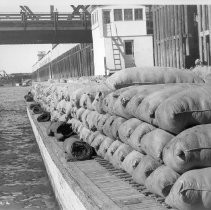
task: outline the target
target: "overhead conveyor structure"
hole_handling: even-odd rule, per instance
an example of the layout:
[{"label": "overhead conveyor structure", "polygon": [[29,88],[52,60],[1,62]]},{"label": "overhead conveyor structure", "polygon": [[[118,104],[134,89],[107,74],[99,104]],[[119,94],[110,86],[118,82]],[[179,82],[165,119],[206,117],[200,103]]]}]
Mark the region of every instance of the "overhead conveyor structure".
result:
[{"label": "overhead conveyor structure", "polygon": [[48,13],[36,13],[32,12],[28,6],[20,6],[20,13],[0,13],[0,44],[34,44],[57,43],[92,43],[91,21],[91,17],[87,10],[87,6],[80,5],[76,6],[71,5],[73,12],[67,13],[62,13],[55,10],[51,7],[51,11]]}]

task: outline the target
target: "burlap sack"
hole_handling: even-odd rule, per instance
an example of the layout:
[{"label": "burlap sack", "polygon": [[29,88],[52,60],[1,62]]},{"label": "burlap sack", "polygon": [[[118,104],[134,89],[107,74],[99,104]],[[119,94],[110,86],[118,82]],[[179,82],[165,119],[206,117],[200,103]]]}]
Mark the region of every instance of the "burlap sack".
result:
[{"label": "burlap sack", "polygon": [[155,85],[141,85],[144,87],[141,91],[140,89],[137,94],[133,95],[133,96],[128,98],[128,104],[127,102],[126,107],[125,109],[127,113],[135,117],[136,117],[136,111],[138,107],[142,102],[144,98],[155,91],[159,90],[165,87],[165,85],[163,84],[157,84]]},{"label": "burlap sack", "polygon": [[86,119],[88,115],[91,111],[87,109],[82,113],[81,118],[81,120],[84,126],[86,126],[88,129],[88,125]]},{"label": "burlap sack", "polygon": [[73,107],[71,110],[71,113],[70,113],[73,118],[77,118],[76,113],[78,110],[78,108],[77,107]]},{"label": "burlap sack", "polygon": [[67,102],[66,104],[66,108],[65,113],[68,115],[66,116],[70,116],[73,117],[71,115],[71,111],[73,107],[73,106],[72,102],[68,101]]},{"label": "burlap sack", "polygon": [[121,144],[123,145],[120,145],[114,153],[113,156],[110,161],[111,161],[112,165],[116,168],[119,169],[123,169],[122,164],[126,156],[133,150],[131,146],[130,148],[130,146],[126,144]]},{"label": "burlap sack", "polygon": [[65,154],[65,159],[68,161],[78,161],[89,160],[96,154],[93,148],[85,142],[83,142],[74,138],[71,137],[71,138],[66,139],[64,144]]},{"label": "burlap sack", "polygon": [[99,150],[97,151],[97,155],[98,155],[104,158],[107,151],[110,146],[114,141],[114,140],[108,137],[106,137],[101,144]]},{"label": "burlap sack", "polygon": [[106,96],[113,91],[110,90],[108,91],[101,91],[97,92],[93,102],[92,101],[92,106],[94,110],[95,110],[99,113],[104,114],[105,112],[103,110],[103,101]]},{"label": "burlap sack", "polygon": [[87,140],[89,136],[89,134],[90,136],[92,132],[87,128],[84,126],[80,131],[79,137],[80,139],[81,140],[85,142],[87,142]]},{"label": "burlap sack", "polygon": [[80,102],[79,103],[80,107],[83,107],[90,110],[94,110],[93,106],[92,108],[92,103],[94,100],[94,96],[93,94],[85,93],[83,94],[82,95],[80,99]]},{"label": "burlap sack", "polygon": [[131,85],[138,84],[155,84],[176,83],[203,83],[204,81],[195,74],[189,71],[186,71],[170,67],[134,67],[132,68],[127,68],[119,71],[114,74],[108,78],[107,77],[106,84],[112,89],[117,89]]},{"label": "burlap sack", "polygon": [[97,136],[102,133],[98,131],[94,131],[96,132],[92,132],[89,136],[88,135],[87,142],[90,146],[92,142],[95,138]]},{"label": "burlap sack", "polygon": [[157,109],[155,113],[155,117],[159,127],[163,129],[171,132],[177,134],[182,131],[189,127],[194,125],[211,123],[211,89],[209,85],[197,85],[193,87],[176,94],[170,97],[162,103],[160,105]]},{"label": "burlap sack", "polygon": [[205,83],[209,85],[211,84],[211,73],[207,75],[204,79]]},{"label": "burlap sack", "polygon": [[54,121],[58,121],[59,117],[60,117],[60,113],[56,110],[55,109],[52,113],[51,111],[51,120]]},{"label": "burlap sack", "polygon": [[114,139],[120,138],[119,137],[118,130],[121,125],[126,121],[126,119],[121,117],[117,117],[112,124],[111,128],[111,132]]},{"label": "burlap sack", "polygon": [[211,175],[210,177],[211,172],[211,168],[207,168],[194,170],[189,171],[180,176],[176,182],[173,186],[168,196],[165,200],[166,203],[174,208],[185,210],[206,210],[211,209]]},{"label": "burlap sack", "polygon": [[69,121],[68,120],[68,118],[66,114],[63,114],[59,116],[58,121],[65,122]]},{"label": "burlap sack", "polygon": [[145,182],[145,185],[149,191],[156,194],[161,196],[162,197],[166,197],[169,193],[172,187],[180,175],[168,166],[162,165],[152,172],[147,178]]},{"label": "burlap sack", "polygon": [[78,126],[79,128],[82,124],[80,121],[74,118],[73,118],[69,120],[68,121],[67,123],[72,125],[72,127],[73,131],[77,133],[78,129]]},{"label": "burlap sack", "polygon": [[94,111],[90,112],[87,116],[86,121],[88,125],[88,128],[93,131],[95,131],[98,129],[95,127],[95,123],[100,114],[96,111]]},{"label": "burlap sack", "polygon": [[130,88],[131,87],[125,87],[127,88],[123,88],[110,93],[111,94],[109,94],[103,99],[102,106],[104,112],[113,115],[115,114],[113,110],[114,104],[118,98],[121,94],[122,93]]},{"label": "burlap sack", "polygon": [[66,102],[63,98],[63,100],[59,101],[59,103],[58,103],[56,108],[59,113],[65,113]]},{"label": "burlap sack", "polygon": [[111,138],[115,138],[114,137],[112,133],[112,128],[114,120],[118,117],[116,116],[111,116],[108,118],[107,119],[104,125],[103,126],[103,133],[107,136]]},{"label": "burlap sack", "polygon": [[84,127],[83,123],[79,124],[77,124],[76,131],[77,134],[79,135],[81,131],[85,126]]},{"label": "burlap sack", "polygon": [[66,153],[70,153],[71,149],[72,144],[71,146],[70,142],[73,142],[78,141],[80,140],[76,137],[78,136],[73,136],[71,137],[66,139],[63,143],[63,151]]},{"label": "burlap sack", "polygon": [[97,92],[103,90],[108,89],[108,87],[106,85],[102,84],[90,84],[92,83],[85,85],[81,85],[83,86],[82,88],[78,88],[78,89],[72,92],[70,100],[72,100],[74,102],[75,106],[80,107],[80,100],[82,95],[87,93],[91,96],[94,97]]},{"label": "burlap sack", "polygon": [[129,141],[128,139],[128,144],[133,148],[138,151],[144,153],[144,151],[141,147],[141,141],[144,136],[145,135],[150,132],[154,130],[155,129],[157,128],[147,123],[143,122],[141,124],[136,127],[134,131],[131,135]]},{"label": "burlap sack", "polygon": [[149,123],[156,125],[157,125],[157,123],[155,119],[155,112],[158,106],[164,101],[173,95],[174,95],[182,91],[183,90],[190,88],[194,86],[194,84],[181,83],[178,83],[174,84],[168,84],[163,87],[163,88],[156,90],[145,97],[141,103],[136,110],[135,114],[137,118]]},{"label": "burlap sack", "polygon": [[127,155],[122,163],[122,167],[124,171],[125,170],[128,173],[132,175],[133,172],[138,165],[142,158],[143,158],[144,154],[141,153],[135,150],[134,150]]},{"label": "burlap sack", "polygon": [[141,160],[138,165],[135,169],[132,174],[134,181],[140,184],[144,185],[145,183],[146,178],[157,168],[162,165],[161,164],[161,163],[155,159],[151,156],[149,155],[145,155]]},{"label": "burlap sack", "polygon": [[117,99],[113,105],[113,111],[116,115],[127,119],[132,118],[132,115],[129,114],[125,108],[130,99],[139,91],[143,90],[141,89],[146,89],[146,86],[131,86],[131,87],[122,93],[120,95]]},{"label": "burlap sack", "polygon": [[211,166],[211,124],[207,124],[205,125],[201,125],[193,127],[184,131],[179,134],[174,138],[167,144],[166,145],[163,150],[163,159],[164,163],[179,173],[182,173],[188,170],[201,167],[206,167]]},{"label": "burlap sack", "polygon": [[156,159],[160,161],[162,160],[162,155],[163,149],[166,144],[171,141],[172,137],[173,138],[175,137],[171,134],[163,130],[157,128],[146,134],[142,137],[140,147],[141,145],[141,148],[145,153],[150,155]]},{"label": "burlap sack", "polygon": [[109,114],[104,114],[106,115],[102,115],[100,116],[96,127],[98,131],[103,131],[103,127],[106,121],[111,115]]},{"label": "burlap sack", "polygon": [[126,121],[121,125],[120,126],[118,130],[118,133],[120,140],[124,142],[124,143],[128,143],[128,140],[136,128],[136,127],[142,123],[143,122],[135,118],[132,118]]},{"label": "burlap sack", "polygon": [[107,151],[105,155],[104,159],[109,161],[110,163],[112,159],[115,152],[118,148],[119,146],[123,144],[123,143],[117,140],[115,141],[111,144],[107,150]]},{"label": "burlap sack", "polygon": [[96,153],[99,149],[101,144],[106,137],[106,136],[102,134],[98,134],[91,143],[91,146],[95,149]]}]

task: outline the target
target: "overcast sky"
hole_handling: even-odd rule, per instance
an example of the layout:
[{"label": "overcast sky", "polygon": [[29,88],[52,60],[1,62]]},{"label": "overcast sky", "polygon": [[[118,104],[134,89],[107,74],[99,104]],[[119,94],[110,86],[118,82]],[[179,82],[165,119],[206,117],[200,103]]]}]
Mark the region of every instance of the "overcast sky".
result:
[{"label": "overcast sky", "polygon": [[[54,5],[55,9],[56,7],[59,12],[70,12],[71,10],[70,5],[78,5],[83,4],[81,5],[108,4],[197,4],[201,3],[208,4],[210,0],[199,0],[201,1],[195,0],[0,0],[0,13],[8,13],[15,12],[19,13],[20,11],[19,5],[24,5],[28,6],[34,12],[50,12],[50,5]],[[47,45],[0,45],[0,70],[4,70],[8,73],[28,72],[32,72],[32,66],[37,60],[37,51],[47,51],[51,49],[51,44]]]}]

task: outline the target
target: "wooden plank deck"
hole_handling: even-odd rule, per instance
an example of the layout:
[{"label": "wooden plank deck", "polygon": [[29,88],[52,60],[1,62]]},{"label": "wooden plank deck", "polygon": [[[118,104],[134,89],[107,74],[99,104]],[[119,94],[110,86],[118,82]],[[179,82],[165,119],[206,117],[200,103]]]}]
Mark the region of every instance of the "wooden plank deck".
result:
[{"label": "wooden plank deck", "polygon": [[57,199],[62,209],[75,209],[79,210],[86,209],[114,209],[135,210],[133,209],[148,210],[166,210],[165,203],[159,202],[159,198],[149,193],[148,197],[144,187],[137,184],[132,180],[130,176],[123,171],[114,169],[111,164],[99,157],[91,160],[72,162],[66,162],[62,146],[63,142],[58,142],[52,137],[48,137],[46,134],[46,128],[50,123],[39,123],[36,121],[37,115],[34,115],[27,109],[28,116],[30,120],[36,139],[50,179]]}]

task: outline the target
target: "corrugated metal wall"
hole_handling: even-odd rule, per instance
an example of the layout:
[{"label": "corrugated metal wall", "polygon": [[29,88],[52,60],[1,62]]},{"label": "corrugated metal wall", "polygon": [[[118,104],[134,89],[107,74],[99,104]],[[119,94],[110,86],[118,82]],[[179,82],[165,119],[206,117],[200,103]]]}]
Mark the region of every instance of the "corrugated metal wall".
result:
[{"label": "corrugated metal wall", "polygon": [[93,49],[93,45],[91,44],[80,44],[75,47],[58,57],[49,63],[43,66],[33,73],[32,77],[34,81],[46,81],[51,78],[52,79],[59,79],[63,78],[66,79],[71,77],[92,76],[94,75],[94,66]]},{"label": "corrugated metal wall", "polygon": [[197,11],[197,7],[193,5],[167,5],[163,6],[157,5],[153,5],[153,22],[154,44],[154,57],[156,66],[165,66],[181,68],[189,68],[194,65],[194,61],[199,58],[198,51],[198,45],[197,24],[195,18]]}]

